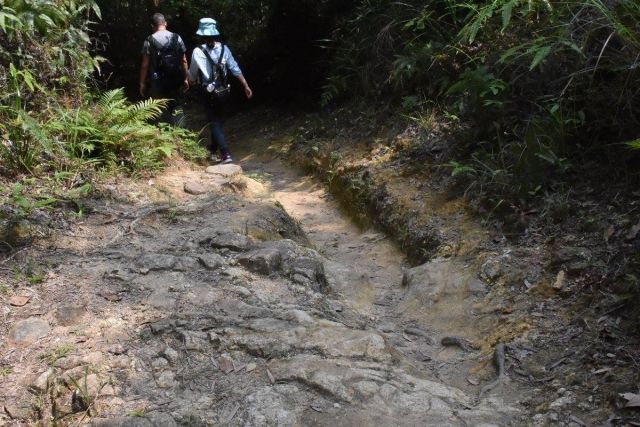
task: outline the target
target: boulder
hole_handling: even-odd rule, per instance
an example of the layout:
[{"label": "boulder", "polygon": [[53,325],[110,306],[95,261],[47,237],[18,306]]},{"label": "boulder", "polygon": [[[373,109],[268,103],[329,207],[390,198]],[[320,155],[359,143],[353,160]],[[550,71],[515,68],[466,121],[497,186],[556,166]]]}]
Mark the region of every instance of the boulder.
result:
[{"label": "boulder", "polygon": [[219,165],[215,165],[207,167],[206,172],[208,174],[215,175],[219,175],[225,177],[231,177],[235,175],[238,175],[243,173],[241,166],[234,164],[223,164]]},{"label": "boulder", "polygon": [[47,322],[38,318],[33,317],[18,322],[9,330],[9,339],[15,343],[23,343],[25,344],[32,343],[45,336],[50,332],[51,328]]}]

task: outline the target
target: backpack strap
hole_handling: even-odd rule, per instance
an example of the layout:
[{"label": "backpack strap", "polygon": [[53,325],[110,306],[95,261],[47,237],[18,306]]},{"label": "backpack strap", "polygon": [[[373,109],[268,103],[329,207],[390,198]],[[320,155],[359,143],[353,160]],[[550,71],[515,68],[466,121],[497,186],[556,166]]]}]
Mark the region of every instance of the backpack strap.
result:
[{"label": "backpack strap", "polygon": [[164,45],[160,45],[160,43],[153,35],[147,36],[147,40],[150,44],[150,46],[153,46],[158,52],[162,52],[171,48],[175,48],[178,41],[178,37],[179,37],[177,33],[172,33],[171,37],[168,43]]},{"label": "backpack strap", "polygon": [[161,45],[159,41],[152,34],[148,36],[146,40],[149,44],[150,50],[150,59],[151,63],[150,72],[154,72],[158,70],[159,60],[159,55],[169,51],[172,49],[178,52],[178,43],[179,37],[177,33],[172,33],[170,40],[165,45]]},{"label": "backpack strap", "polygon": [[[206,48],[206,45],[204,45],[200,48],[206,57],[208,61],[212,68],[212,72],[211,81],[215,81],[217,79],[219,70],[222,69],[221,64],[223,64],[223,59],[225,51],[226,46],[223,44],[221,44],[222,47],[220,55],[217,63],[214,62],[210,54]],[[226,81],[226,74],[223,69],[222,75]]]}]

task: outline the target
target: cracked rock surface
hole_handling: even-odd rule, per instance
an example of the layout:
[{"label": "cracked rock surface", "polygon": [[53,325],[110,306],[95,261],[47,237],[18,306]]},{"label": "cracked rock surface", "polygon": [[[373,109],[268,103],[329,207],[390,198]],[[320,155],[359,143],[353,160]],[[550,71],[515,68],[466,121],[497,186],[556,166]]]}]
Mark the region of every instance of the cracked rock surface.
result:
[{"label": "cracked rock surface", "polygon": [[[22,309],[9,312],[0,337],[17,343],[12,353],[2,355],[7,360],[26,360],[25,368],[0,378],[5,413],[0,418],[0,425],[28,425],[56,421],[58,425],[121,426],[231,425],[236,426],[361,426],[365,425],[482,426],[513,424],[519,411],[495,396],[477,403],[473,396],[441,382],[406,357],[341,291],[351,286],[368,286],[362,272],[338,259],[327,259],[312,247],[297,223],[270,199],[234,194],[215,183],[209,188],[199,188],[168,211],[119,203],[95,209],[73,239],[60,239],[35,247],[27,254],[51,265],[50,275],[38,290],[43,296]],[[238,180],[239,169],[209,170],[198,184],[207,187],[206,175]],[[106,221],[113,212],[125,212],[136,221]]]}]

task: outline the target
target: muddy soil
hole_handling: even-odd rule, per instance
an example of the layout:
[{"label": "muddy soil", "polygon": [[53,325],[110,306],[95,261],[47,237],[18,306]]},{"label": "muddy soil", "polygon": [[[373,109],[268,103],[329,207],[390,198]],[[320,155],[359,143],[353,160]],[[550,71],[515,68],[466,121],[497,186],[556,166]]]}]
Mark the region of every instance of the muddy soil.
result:
[{"label": "muddy soil", "polygon": [[[442,249],[425,264],[409,263],[395,237],[354,222],[348,204],[337,202],[323,183],[305,174],[283,154],[298,123],[262,113],[237,117],[227,127],[237,165],[201,167],[177,161],[160,177],[144,182],[121,181],[101,188],[104,197],[88,202],[86,215],[5,257],[1,262],[0,375],[0,425],[188,426],[195,425],[345,425],[597,425],[611,414],[598,390],[584,391],[590,377],[608,374],[595,362],[592,371],[569,372],[570,360],[585,349],[572,347],[571,339],[584,336],[589,327],[537,303],[530,309],[530,294],[510,292],[515,276],[532,283],[544,276],[537,252],[486,244],[493,238],[473,217],[455,209],[456,202],[446,201],[446,210],[458,213],[442,226],[453,239],[441,239],[456,250]],[[487,388],[497,377],[493,349],[505,343],[504,373],[495,387]],[[568,340],[548,348],[539,331],[565,329]]]}]

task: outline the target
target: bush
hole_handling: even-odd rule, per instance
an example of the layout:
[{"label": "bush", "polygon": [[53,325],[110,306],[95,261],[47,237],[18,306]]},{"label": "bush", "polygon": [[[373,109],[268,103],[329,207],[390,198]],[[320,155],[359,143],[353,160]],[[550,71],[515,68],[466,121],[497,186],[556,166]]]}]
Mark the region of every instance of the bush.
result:
[{"label": "bush", "polygon": [[409,116],[417,116],[427,99],[430,107],[441,106],[441,116],[451,115],[460,119],[467,130],[466,143],[457,150],[457,163],[468,165],[476,173],[460,173],[460,168],[452,168],[458,178],[478,180],[475,187],[498,198],[523,199],[533,197],[564,174],[591,159],[617,172],[626,168],[620,163],[622,142],[632,140],[629,146],[637,148],[640,100],[633,91],[640,83],[640,3],[628,0],[605,2],[597,0],[547,1],[503,0],[455,2],[438,0],[397,2],[390,0],[364,1],[337,33],[331,48],[336,53],[322,100],[326,105],[343,98],[365,97],[390,101]]}]

